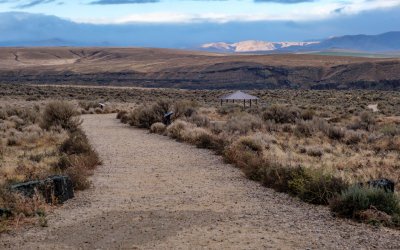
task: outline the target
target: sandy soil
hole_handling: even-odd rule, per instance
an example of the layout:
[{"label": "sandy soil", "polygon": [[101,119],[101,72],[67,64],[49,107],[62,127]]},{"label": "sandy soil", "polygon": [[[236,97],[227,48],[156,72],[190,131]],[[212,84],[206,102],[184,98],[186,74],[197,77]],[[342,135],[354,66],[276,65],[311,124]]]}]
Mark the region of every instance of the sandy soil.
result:
[{"label": "sandy soil", "polygon": [[379,111],[378,106],[378,104],[369,104],[371,105],[366,106],[374,112],[378,112]]},{"label": "sandy soil", "polygon": [[146,131],[127,127],[116,120],[114,115],[90,115],[84,117],[83,126],[93,144],[100,154],[104,164],[99,167],[92,179],[93,187],[81,193],[48,216],[50,227],[44,228],[33,226],[19,229],[11,233],[0,235],[0,248],[31,249],[37,248],[48,249],[56,248],[87,249],[167,249],[171,248],[192,249],[204,248],[255,249],[265,248],[282,249],[306,248],[323,249],[336,249],[400,248],[400,232],[385,228],[375,228],[370,226],[332,217],[327,208],[309,205],[283,194],[277,193],[245,178],[239,170],[225,164],[210,151],[196,148],[158,135],[150,134]]}]

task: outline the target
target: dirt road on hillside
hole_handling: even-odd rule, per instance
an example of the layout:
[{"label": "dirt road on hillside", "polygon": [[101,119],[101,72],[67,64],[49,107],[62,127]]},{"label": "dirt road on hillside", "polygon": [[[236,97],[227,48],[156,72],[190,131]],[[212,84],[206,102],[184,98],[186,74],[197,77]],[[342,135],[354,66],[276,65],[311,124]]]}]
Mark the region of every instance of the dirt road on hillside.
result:
[{"label": "dirt road on hillside", "polygon": [[384,249],[400,247],[400,231],[383,228],[375,228],[370,226],[332,217],[327,208],[309,205],[283,194],[277,193],[245,178],[239,170],[225,164],[210,151],[176,142],[166,137],[153,134],[121,124],[114,115],[85,115],[83,126],[91,142],[99,153],[103,162],[92,178],[93,187],[86,191],[78,193],[76,198],[69,201],[48,216],[49,227],[43,228],[33,226],[0,236],[0,248],[31,249],[39,248],[46,249],[134,249],[197,249],[201,248],[228,249],[257,249],[264,248],[283,249],[304,248],[327,249],[356,249],[379,248]]}]

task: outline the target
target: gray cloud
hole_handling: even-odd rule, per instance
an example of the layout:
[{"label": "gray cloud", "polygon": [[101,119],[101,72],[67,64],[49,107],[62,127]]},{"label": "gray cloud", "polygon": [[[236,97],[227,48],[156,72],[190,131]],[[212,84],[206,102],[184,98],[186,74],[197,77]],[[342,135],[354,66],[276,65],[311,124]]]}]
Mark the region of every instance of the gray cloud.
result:
[{"label": "gray cloud", "polygon": [[[56,1],[54,0],[36,0],[32,1],[27,1],[29,2],[23,1],[25,2],[21,4],[16,6],[15,8],[22,9],[29,8],[37,5],[49,3]],[[1,1],[4,2],[13,2],[11,1]]]},{"label": "gray cloud", "polygon": [[254,2],[259,3],[265,3],[269,2],[285,4],[294,4],[306,2],[314,2],[314,0],[254,0]]},{"label": "gray cloud", "polygon": [[159,0],[96,0],[98,1],[94,1],[90,2],[90,4],[95,5],[105,5],[122,4],[136,4],[151,3],[155,3],[161,1]]}]

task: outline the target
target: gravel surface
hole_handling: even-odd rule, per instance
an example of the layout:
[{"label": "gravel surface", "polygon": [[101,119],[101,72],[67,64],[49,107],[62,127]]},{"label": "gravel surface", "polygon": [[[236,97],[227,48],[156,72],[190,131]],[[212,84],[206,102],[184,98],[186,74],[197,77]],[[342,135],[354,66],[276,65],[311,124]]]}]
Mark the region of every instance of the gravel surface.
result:
[{"label": "gravel surface", "polygon": [[36,226],[25,227],[0,236],[0,248],[31,249],[40,248],[81,249],[167,249],[171,248],[192,249],[204,248],[255,249],[266,248],[279,249],[339,249],[400,248],[400,232],[383,227],[377,228],[347,220],[332,217],[327,207],[309,205],[287,195],[262,187],[258,183],[245,179],[240,170],[224,163],[210,151],[179,143],[163,136],[150,134],[146,131],[129,127],[120,123],[113,115],[84,115],[83,127],[93,145],[99,153],[103,162],[92,178],[93,187],[86,191],[78,193],[76,198],[69,201],[48,216],[49,227],[43,228]]}]

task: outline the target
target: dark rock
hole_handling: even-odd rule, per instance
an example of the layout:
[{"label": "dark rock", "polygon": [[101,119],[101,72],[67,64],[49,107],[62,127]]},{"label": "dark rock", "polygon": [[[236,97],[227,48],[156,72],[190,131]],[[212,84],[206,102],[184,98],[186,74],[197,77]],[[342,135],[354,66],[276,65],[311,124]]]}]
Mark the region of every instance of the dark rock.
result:
[{"label": "dark rock", "polygon": [[12,214],[11,210],[4,208],[0,208],[0,218],[4,218],[5,216],[5,218],[13,216],[12,215]]},{"label": "dark rock", "polygon": [[65,175],[54,175],[50,176],[44,180],[31,181],[20,183],[10,186],[10,189],[21,193],[26,196],[31,197],[35,194],[36,190],[43,195],[48,203],[53,203],[57,201],[61,203],[69,199],[74,197],[73,187],[69,176]]},{"label": "dark rock", "polygon": [[367,184],[370,188],[372,186],[374,188],[381,188],[386,192],[394,192],[394,182],[388,179],[384,178],[383,179],[371,181],[368,181]]}]

